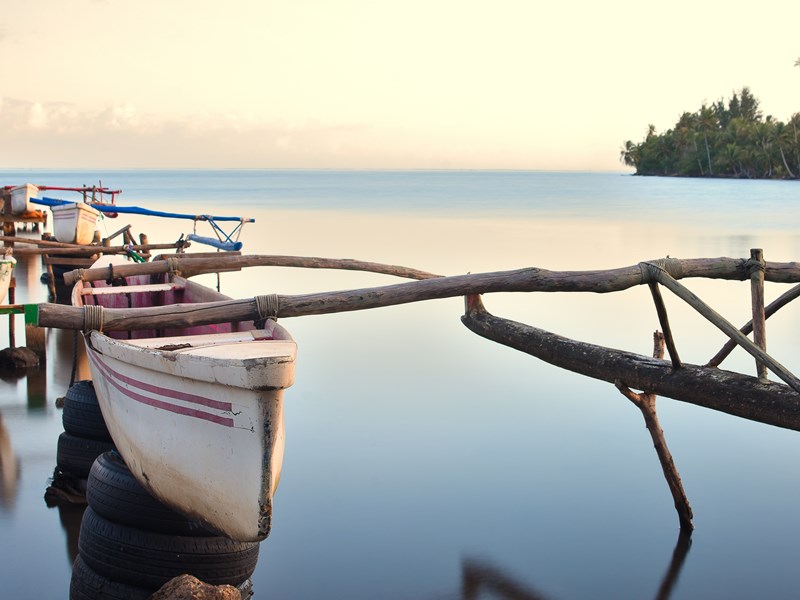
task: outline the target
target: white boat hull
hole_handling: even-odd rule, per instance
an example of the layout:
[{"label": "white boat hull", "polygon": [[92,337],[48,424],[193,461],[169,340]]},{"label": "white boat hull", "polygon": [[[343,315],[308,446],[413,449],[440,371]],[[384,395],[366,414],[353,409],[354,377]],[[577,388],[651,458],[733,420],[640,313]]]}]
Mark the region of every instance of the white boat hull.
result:
[{"label": "white boat hull", "polygon": [[33,210],[34,208],[29,199],[37,197],[39,191],[38,187],[32,184],[27,183],[23,185],[15,187],[10,190],[11,200],[11,211],[13,215],[20,215]]},{"label": "white boat hull", "polygon": [[[113,441],[135,478],[157,498],[178,511],[203,522],[222,535],[241,541],[259,541],[267,537],[271,527],[272,499],[279,482],[285,443],[282,391],[293,383],[296,345],[287,332],[272,320],[264,328],[168,337],[144,337],[133,339],[115,339],[95,330],[85,335],[91,373],[100,407]],[[181,280],[186,288],[220,297],[215,291]],[[73,290],[73,304],[81,305],[81,282]],[[146,296],[154,292],[115,295],[121,297]],[[106,295],[96,295],[94,301],[106,300]]]},{"label": "white boat hull", "polygon": [[53,232],[57,241],[64,243],[70,243],[86,245],[93,241],[96,224],[100,212],[87,204],[80,202],[51,207],[53,218]]}]

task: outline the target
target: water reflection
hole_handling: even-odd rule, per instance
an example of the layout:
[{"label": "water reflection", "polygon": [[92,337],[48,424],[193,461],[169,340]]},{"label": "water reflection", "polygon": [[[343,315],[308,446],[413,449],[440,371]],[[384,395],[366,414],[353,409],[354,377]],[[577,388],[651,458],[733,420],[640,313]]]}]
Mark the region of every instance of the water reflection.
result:
[{"label": "water reflection", "polygon": [[47,400],[47,370],[43,365],[42,367],[29,370],[26,377],[27,391],[27,403],[29,410],[42,410],[46,408]]},{"label": "water reflection", "polygon": [[0,506],[6,510],[12,510],[15,504],[17,495],[17,485],[19,478],[19,462],[14,452],[9,433],[3,421],[2,413],[0,413]]},{"label": "water reflection", "polygon": [[691,544],[691,534],[681,530],[674,550],[671,561],[667,571],[664,576],[656,598],[658,600],[667,600],[671,595],[689,551]]},{"label": "water reflection", "polygon": [[529,586],[516,581],[508,574],[486,562],[472,559],[465,559],[462,563],[462,599],[467,600],[476,600],[483,590],[491,592],[502,598],[510,600],[545,600],[550,598]]},{"label": "water reflection", "polygon": [[84,512],[86,509],[86,504],[79,504],[63,502],[58,505],[59,520],[66,535],[66,544],[67,552],[70,564],[74,564],[75,560],[78,555],[78,543],[81,524]]},{"label": "water reflection", "polygon": [[[546,595],[527,584],[519,582],[507,573],[483,560],[466,558],[462,562],[462,587],[461,592],[463,600],[477,600],[483,591],[505,600],[554,600],[553,596]],[[655,596],[655,600],[669,600],[673,592],[691,545],[691,535],[681,531],[679,536],[666,572]]]},{"label": "water reflection", "polygon": [[54,378],[57,384],[66,391],[69,386],[76,381],[91,379],[88,361],[82,336],[76,331],[60,329],[51,331],[51,337],[55,339],[53,347],[48,349],[51,354],[55,351],[55,356],[60,357],[60,367],[54,370]]}]

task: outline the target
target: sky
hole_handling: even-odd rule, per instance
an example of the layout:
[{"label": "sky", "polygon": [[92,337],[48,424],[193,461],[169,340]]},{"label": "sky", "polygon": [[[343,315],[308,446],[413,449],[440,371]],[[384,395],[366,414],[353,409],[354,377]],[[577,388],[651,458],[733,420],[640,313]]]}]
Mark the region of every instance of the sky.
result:
[{"label": "sky", "polygon": [[662,3],[628,0],[543,2],[536,0],[286,0],[0,0],[0,168],[336,168],[359,169],[507,169],[625,171],[618,158],[625,140],[641,141],[651,122],[659,132],[671,127],[683,111],[694,111],[747,85],[760,101],[763,113],[784,121],[800,110],[800,43],[796,34],[800,1],[738,4],[713,0]]}]

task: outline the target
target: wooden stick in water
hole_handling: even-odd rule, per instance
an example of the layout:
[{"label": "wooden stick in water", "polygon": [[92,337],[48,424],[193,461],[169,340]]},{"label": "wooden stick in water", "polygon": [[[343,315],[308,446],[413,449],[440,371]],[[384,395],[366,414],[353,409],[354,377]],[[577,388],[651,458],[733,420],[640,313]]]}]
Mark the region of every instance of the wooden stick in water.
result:
[{"label": "wooden stick in water", "polygon": [[[654,445],[665,478],[671,493],[678,516],[681,530],[689,532],[693,531],[693,512],[682,484],[681,478],[667,445],[666,438],[660,425],[656,410],[656,395],[648,392],[637,393],[632,391],[618,378],[615,383],[618,390],[640,409]],[[662,359],[664,354],[665,338],[658,330],[654,335],[654,358]]]}]

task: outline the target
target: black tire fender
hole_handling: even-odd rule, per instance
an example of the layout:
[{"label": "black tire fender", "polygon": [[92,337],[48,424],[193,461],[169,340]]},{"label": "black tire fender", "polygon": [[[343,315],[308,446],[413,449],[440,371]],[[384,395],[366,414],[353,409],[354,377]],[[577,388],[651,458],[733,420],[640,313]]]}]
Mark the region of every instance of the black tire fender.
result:
[{"label": "black tire fender", "polygon": [[79,538],[79,553],[85,564],[100,575],[121,583],[157,589],[176,576],[188,573],[207,583],[215,585],[227,584],[237,586],[245,582],[253,574],[258,560],[259,544],[255,542],[238,542],[222,537],[196,537],[167,535],[136,529],[110,521],[98,515],[90,506],[84,513]]},{"label": "black tire fender", "polygon": [[57,446],[57,465],[60,470],[77,478],[84,479],[88,477],[91,467],[95,459],[104,452],[114,449],[114,444],[110,442],[80,437],[65,432],[59,435]]},{"label": "black tire fender", "polygon": [[100,575],[93,570],[78,556],[73,565],[72,576],[70,582],[70,600],[147,600],[155,590],[140,588],[113,581]]},{"label": "black tire fender", "polygon": [[191,536],[215,536],[215,533],[205,528],[201,522],[189,518],[163,504],[142,487],[129,470],[120,455],[115,451],[109,451],[98,456],[91,468],[88,478],[86,495],[89,506],[100,516],[110,521],[131,527],[157,533]]},{"label": "black tire fender", "polygon": [[65,396],[62,418],[63,427],[66,432],[76,436],[105,441],[113,441],[104,420],[93,385],[92,380],[83,380],[75,383],[69,388]]}]

